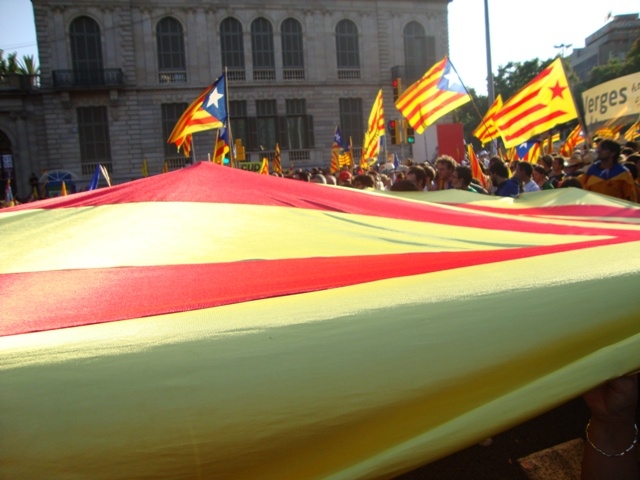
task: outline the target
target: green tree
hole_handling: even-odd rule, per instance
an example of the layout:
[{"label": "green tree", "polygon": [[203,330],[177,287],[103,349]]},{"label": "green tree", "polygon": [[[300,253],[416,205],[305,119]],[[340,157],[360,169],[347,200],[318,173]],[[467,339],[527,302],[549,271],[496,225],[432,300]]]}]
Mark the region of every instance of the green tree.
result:
[{"label": "green tree", "polygon": [[0,75],[14,74],[27,75],[35,75],[39,74],[40,68],[36,64],[34,56],[24,56],[19,60],[16,52],[9,53],[5,59],[5,52],[0,49]]}]

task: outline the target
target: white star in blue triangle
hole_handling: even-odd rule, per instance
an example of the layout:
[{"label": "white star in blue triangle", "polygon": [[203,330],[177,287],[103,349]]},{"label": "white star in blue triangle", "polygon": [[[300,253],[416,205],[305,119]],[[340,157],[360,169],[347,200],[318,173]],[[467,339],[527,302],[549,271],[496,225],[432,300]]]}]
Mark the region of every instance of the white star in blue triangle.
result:
[{"label": "white star in blue triangle", "polygon": [[459,77],[455,71],[452,67],[450,62],[447,61],[444,68],[443,73],[437,87],[440,90],[445,90],[465,94],[466,91]]}]

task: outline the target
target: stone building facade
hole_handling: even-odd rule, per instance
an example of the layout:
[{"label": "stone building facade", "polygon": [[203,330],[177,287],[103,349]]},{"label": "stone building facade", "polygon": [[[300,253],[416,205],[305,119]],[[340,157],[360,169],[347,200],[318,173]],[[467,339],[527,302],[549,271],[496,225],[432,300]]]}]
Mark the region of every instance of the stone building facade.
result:
[{"label": "stone building facade", "polygon": [[32,172],[63,170],[72,173],[80,188],[88,184],[97,164],[106,165],[116,184],[140,177],[142,161],[146,158],[150,174],[159,173],[166,161],[172,170],[194,160],[207,160],[215,141],[215,130],[194,134],[194,155],[187,159],[166,141],[180,113],[227,68],[229,112],[233,137],[241,140],[250,162],[271,155],[277,141],[282,150],[282,167],[328,166],[335,127],[339,124],[344,138],[352,137],[357,157],[371,106],[378,91],[382,88],[386,118],[398,117],[392,98],[392,76],[404,76],[405,87],[448,52],[447,0],[370,0],[303,2],[296,0],[264,1],[166,0],[33,0],[41,73],[38,87],[18,92],[0,91],[0,137],[6,136],[4,150],[12,155],[15,181],[19,193],[29,192],[28,179]]},{"label": "stone building facade", "polygon": [[569,58],[573,69],[582,81],[587,79],[592,69],[601,65],[606,65],[611,59],[617,59],[623,62],[634,42],[640,38],[640,19],[637,13],[614,16],[607,24],[586,38],[584,48],[574,48]]}]

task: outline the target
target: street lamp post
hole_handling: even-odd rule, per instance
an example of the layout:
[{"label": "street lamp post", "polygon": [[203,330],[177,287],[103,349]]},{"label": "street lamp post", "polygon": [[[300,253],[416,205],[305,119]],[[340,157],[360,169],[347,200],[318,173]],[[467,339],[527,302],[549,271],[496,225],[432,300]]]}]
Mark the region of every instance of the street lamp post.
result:
[{"label": "street lamp post", "polygon": [[565,55],[565,49],[573,47],[572,46],[572,44],[565,44],[563,43],[559,45],[554,45],[554,48],[562,50],[561,51],[561,57],[564,57]]}]

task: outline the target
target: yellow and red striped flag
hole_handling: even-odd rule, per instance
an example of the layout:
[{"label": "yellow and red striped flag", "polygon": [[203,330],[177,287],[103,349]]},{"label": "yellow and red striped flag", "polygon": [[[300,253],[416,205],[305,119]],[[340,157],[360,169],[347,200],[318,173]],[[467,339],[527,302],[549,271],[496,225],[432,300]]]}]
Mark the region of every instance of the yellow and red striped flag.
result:
[{"label": "yellow and red striped flag", "polygon": [[263,157],[261,165],[259,172],[259,174],[264,175],[269,175],[269,166],[268,159],[267,157]]},{"label": "yellow and red striped flag", "polygon": [[497,112],[502,108],[503,103],[501,95],[499,94],[486,113],[479,126],[474,130],[472,134],[481,141],[483,145],[497,138],[499,138],[500,134],[495,124],[494,117]]},{"label": "yellow and red striped flag", "polygon": [[471,98],[448,58],[445,57],[426,72],[422,78],[407,88],[395,102],[397,108],[407,120],[416,133],[420,134],[438,119],[471,100]]},{"label": "yellow and red striped flag", "polygon": [[340,170],[341,162],[340,158],[341,154],[340,152],[343,148],[342,137],[340,131],[339,126],[337,126],[334,133],[333,144],[332,142],[331,160],[330,169],[331,173],[335,173]]},{"label": "yellow and red striped flag", "polygon": [[523,88],[506,102],[494,118],[495,123],[501,134],[506,149],[521,144],[536,135],[544,133],[559,124],[565,123],[578,117],[577,112],[560,58],[559,57]]},{"label": "yellow and red striped flag", "polygon": [[374,101],[369,118],[367,131],[365,133],[363,146],[360,163],[361,168],[365,169],[369,167],[368,163],[370,159],[375,160],[379,153],[380,138],[385,132],[385,126],[382,89],[380,89]]},{"label": "yellow and red striped flag", "polygon": [[225,128],[221,128],[217,130],[216,141],[214,155],[212,161],[217,164],[222,165],[224,164],[224,157],[230,150],[228,143],[228,130]]},{"label": "yellow and red striped flag", "polygon": [[276,143],[274,156],[273,165],[273,172],[276,173],[281,174],[282,172],[281,159],[281,153],[279,145],[279,143]]},{"label": "yellow and red striped flag", "polygon": [[634,123],[625,131],[624,135],[624,139],[628,141],[633,141],[638,137],[640,136],[640,119],[639,119]]},{"label": "yellow and red striped flag", "polygon": [[481,183],[481,184],[486,190],[487,186],[487,180],[480,165],[479,159],[477,157],[473,148],[472,144],[467,144],[467,150],[470,162],[470,167],[472,171],[472,176]]},{"label": "yellow and red striped flag", "polygon": [[571,156],[575,147],[584,142],[585,140],[584,134],[582,128],[579,123],[569,134],[560,148],[560,154],[566,157]]},{"label": "yellow and red striped flag", "polygon": [[178,149],[182,148],[185,156],[189,158],[191,147],[192,134],[198,132],[223,127],[227,119],[225,84],[225,76],[223,73],[212,85],[208,87],[193,101],[182,115],[176,124],[167,142],[168,143],[174,143]]},{"label": "yellow and red striped flag", "polygon": [[[7,248],[0,255],[2,310],[0,325],[1,477],[15,479],[68,479],[71,464],[76,478],[193,478],[196,466],[200,478],[389,478],[502,431],[610,379],[640,369],[640,313],[637,286],[640,281],[640,206],[583,190],[556,189],[541,198],[478,196],[454,189],[420,202],[413,192],[364,192],[347,188],[310,188],[309,184],[199,162],[190,167],[92,192],[0,209],[0,231]],[[555,294],[560,284],[565,302],[539,302]],[[519,305],[518,315],[504,315],[505,305]],[[455,384],[482,395],[461,395]],[[195,466],[194,452],[207,455]]]}]

